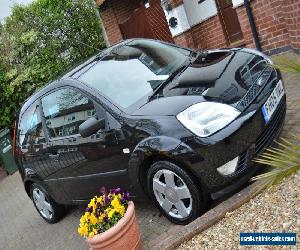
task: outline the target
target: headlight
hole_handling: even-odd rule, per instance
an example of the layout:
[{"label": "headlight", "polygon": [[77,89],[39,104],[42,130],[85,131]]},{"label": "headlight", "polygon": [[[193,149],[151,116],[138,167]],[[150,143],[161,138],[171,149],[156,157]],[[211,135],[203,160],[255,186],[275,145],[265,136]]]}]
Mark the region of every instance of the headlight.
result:
[{"label": "headlight", "polygon": [[188,108],[177,115],[177,118],[185,127],[198,136],[202,137],[206,137],[214,133],[223,128],[234,120],[240,113],[238,110],[228,105],[219,103],[211,102],[204,102],[202,103],[194,104]]}]

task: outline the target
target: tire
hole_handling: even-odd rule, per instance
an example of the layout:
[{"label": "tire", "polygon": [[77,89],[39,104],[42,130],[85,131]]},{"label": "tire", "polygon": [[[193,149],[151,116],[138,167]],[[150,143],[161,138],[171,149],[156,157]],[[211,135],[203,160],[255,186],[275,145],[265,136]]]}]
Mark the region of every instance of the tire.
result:
[{"label": "tire", "polygon": [[50,224],[53,224],[59,221],[65,214],[65,207],[55,202],[52,197],[51,197],[43,186],[37,183],[33,183],[30,187],[30,196],[36,209],[40,215],[44,220]]},{"label": "tire", "polygon": [[163,214],[173,223],[184,225],[189,223],[201,215],[207,207],[207,201],[206,197],[201,190],[200,187],[187,172],[178,166],[168,161],[158,161],[151,165],[147,175],[147,184],[150,197]]}]

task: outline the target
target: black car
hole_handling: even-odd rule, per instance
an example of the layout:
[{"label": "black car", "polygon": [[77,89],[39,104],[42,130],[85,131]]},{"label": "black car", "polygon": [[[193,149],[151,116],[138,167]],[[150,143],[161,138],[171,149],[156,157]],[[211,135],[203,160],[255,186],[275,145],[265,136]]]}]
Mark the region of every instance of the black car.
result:
[{"label": "black car", "polygon": [[100,187],[112,188],[119,187],[129,191],[138,198],[150,197],[153,201],[168,218],[175,223],[186,224],[202,214],[211,199],[217,199],[239,188],[251,178],[257,169],[252,162],[278,135],[284,122],[286,107],[286,96],[280,72],[272,66],[272,61],[265,55],[257,51],[243,48],[196,51],[157,41],[144,39],[134,39],[124,41],[101,52],[86,62],[45,87],[30,97],[21,109],[16,127],[15,156],[27,192],[41,216],[49,223],[55,223],[63,216],[64,205],[85,203],[98,192]]}]

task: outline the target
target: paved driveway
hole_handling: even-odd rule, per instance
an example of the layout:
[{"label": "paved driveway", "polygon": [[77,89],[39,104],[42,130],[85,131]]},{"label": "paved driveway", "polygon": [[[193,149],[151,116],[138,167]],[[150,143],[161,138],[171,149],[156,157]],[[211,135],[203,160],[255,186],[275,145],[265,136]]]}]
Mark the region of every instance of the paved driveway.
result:
[{"label": "paved driveway", "polygon": [[[81,214],[84,210],[84,206],[76,206],[71,208],[66,217],[56,224],[50,225],[40,218],[33,205],[24,190],[19,173],[15,173],[14,175],[4,178],[0,183],[0,249],[59,249],[88,249],[87,245],[84,240],[77,235],[77,228]],[[164,232],[167,231],[172,224],[159,214],[158,210],[148,203],[136,203],[138,221],[140,225],[142,233],[142,239],[145,247],[150,240],[154,239]]]},{"label": "paved driveway", "polygon": [[[57,224],[50,225],[43,221],[36,212],[32,203],[25,192],[19,174],[17,173],[12,176],[6,177],[0,181],[0,249],[88,249],[87,244],[76,234],[79,219],[84,209],[83,205],[71,208],[67,216]],[[154,240],[160,235],[175,226],[159,214],[158,210],[148,203],[136,203],[137,214],[142,233],[143,248],[147,248],[149,241]],[[285,135],[289,132],[300,133],[300,86],[299,77],[288,74],[284,74],[288,100],[288,108],[286,121],[283,134]]]}]

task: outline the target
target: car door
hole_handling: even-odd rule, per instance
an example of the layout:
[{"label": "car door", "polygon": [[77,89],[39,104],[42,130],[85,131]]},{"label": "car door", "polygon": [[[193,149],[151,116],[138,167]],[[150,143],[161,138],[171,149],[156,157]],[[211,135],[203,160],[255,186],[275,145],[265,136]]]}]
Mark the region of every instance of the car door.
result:
[{"label": "car door", "polygon": [[35,100],[21,116],[18,128],[18,137],[17,141],[18,147],[18,164],[23,166],[28,175],[36,181],[41,181],[51,194],[56,200],[61,200],[65,198],[63,192],[57,183],[47,181],[55,179],[56,170],[57,170],[56,166],[51,158],[49,158],[45,133],[43,126],[41,109],[40,104],[40,100]]},{"label": "car door", "polygon": [[[118,139],[118,125],[110,126],[119,122],[107,122],[113,118],[102,107],[99,103],[95,102],[90,96],[88,97],[79,90],[72,87],[63,87],[49,94],[42,98],[43,115],[45,119],[46,128],[49,136],[48,147],[49,155],[55,161],[58,167],[56,174],[56,182],[63,187],[68,200],[78,201],[88,199],[97,194],[102,186],[107,188],[120,187],[127,189],[129,185],[127,173],[127,166],[128,156],[124,155]],[[105,128],[84,139],[79,133],[79,126],[92,117],[99,119],[104,119],[106,124]]]},{"label": "car door", "polygon": [[26,169],[31,169],[40,179],[44,179],[52,175],[47,170],[40,167],[45,164],[43,164],[43,154],[45,151],[45,139],[42,128],[42,124],[39,111],[40,109],[38,101],[34,101],[22,115],[20,118],[18,129],[18,137],[17,141],[19,154],[18,155],[19,164],[23,166],[25,170]]}]

